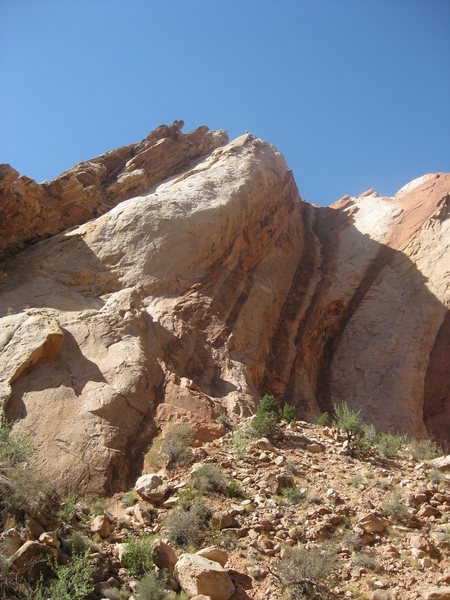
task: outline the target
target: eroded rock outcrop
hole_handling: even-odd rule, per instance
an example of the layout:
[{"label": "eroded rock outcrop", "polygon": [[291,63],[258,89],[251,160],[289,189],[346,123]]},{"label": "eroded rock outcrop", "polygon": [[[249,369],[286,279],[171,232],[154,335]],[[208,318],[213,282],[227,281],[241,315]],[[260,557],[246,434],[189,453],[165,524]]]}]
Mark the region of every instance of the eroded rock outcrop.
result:
[{"label": "eroded rock outcrop", "polygon": [[[371,191],[356,198],[346,197],[329,208],[314,207],[301,200],[293,177],[282,156],[270,145],[247,134],[223,147],[225,133],[207,133],[204,128],[183,136],[176,125],[158,129],[140,144],[120,149],[78,166],[44,187],[58,190],[59,198],[69,197],[86,212],[63,209],[70,221],[59,220],[56,228],[25,227],[22,239],[13,237],[11,191],[21,189],[24,218],[28,225],[27,204],[35,198],[6,173],[2,224],[11,234],[3,248],[10,252],[37,238],[55,233],[5,261],[0,289],[0,366],[2,397],[9,417],[22,419],[18,426],[32,437],[43,466],[60,487],[97,493],[131,486],[142,471],[142,452],[158,428],[179,419],[192,421],[198,439],[204,442],[224,433],[216,418],[224,409],[235,415],[250,414],[265,391],[296,405],[300,417],[311,418],[344,399],[380,429],[395,429],[419,436],[433,434],[445,440],[449,430],[448,370],[444,368],[448,339],[449,265],[449,175],[428,175],[402,189],[394,198],[384,198]],[[21,330],[33,318],[52,325],[59,332],[52,352],[40,350],[38,361],[33,358],[36,348],[49,348],[44,328],[39,327],[33,342],[23,345]],[[82,169],[109,174],[83,184]]]}]

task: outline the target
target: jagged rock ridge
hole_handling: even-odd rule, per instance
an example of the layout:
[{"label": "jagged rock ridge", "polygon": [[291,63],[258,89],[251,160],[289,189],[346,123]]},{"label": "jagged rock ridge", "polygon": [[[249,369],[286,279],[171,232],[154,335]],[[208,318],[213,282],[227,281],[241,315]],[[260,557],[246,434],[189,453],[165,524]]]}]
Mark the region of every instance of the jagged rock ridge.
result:
[{"label": "jagged rock ridge", "polygon": [[[346,197],[328,209],[312,206],[300,200],[295,181],[282,156],[270,145],[247,134],[227,145],[225,132],[208,133],[204,127],[183,137],[179,124],[158,129],[141,143],[81,164],[43,188],[58,189],[57,199],[69,194],[72,202],[84,208],[88,194],[95,192],[96,205],[47,227],[45,214],[19,238],[13,225],[2,249],[4,257],[33,240],[59,232],[5,260],[0,295],[0,392],[9,418],[21,418],[20,426],[34,439],[43,466],[63,489],[69,485],[92,493],[128,487],[141,471],[141,454],[158,427],[175,419],[190,419],[200,440],[211,439],[223,432],[215,418],[225,409],[237,415],[251,413],[261,394],[270,391],[280,400],[296,404],[300,417],[310,419],[344,399],[380,429],[395,429],[419,436],[431,434],[448,441],[450,414],[448,374],[444,363],[448,354],[449,174],[430,174],[406,186],[390,199],[370,191],[357,198]],[[11,223],[11,200],[20,188],[24,207],[30,199],[27,192],[4,166],[1,207]],[[87,188],[74,186],[89,165],[98,165],[109,173]],[[157,149],[168,147],[167,162]]]}]

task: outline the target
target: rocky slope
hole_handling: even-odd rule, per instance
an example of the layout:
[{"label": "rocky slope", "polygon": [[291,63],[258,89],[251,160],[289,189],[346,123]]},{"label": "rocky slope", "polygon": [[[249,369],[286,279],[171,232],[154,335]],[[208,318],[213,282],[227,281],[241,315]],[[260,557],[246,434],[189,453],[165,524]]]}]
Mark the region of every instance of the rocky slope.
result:
[{"label": "rocky slope", "polygon": [[[282,600],[286,582],[305,579],[305,569],[295,556],[296,551],[309,564],[306,577],[310,582],[302,599],[327,600],[345,598],[364,600],[448,600],[450,593],[449,459],[417,460],[416,449],[405,447],[386,456],[376,448],[364,459],[348,455],[344,436],[337,430],[298,421],[283,427],[283,438],[273,444],[267,439],[248,436],[250,420],[245,418],[236,429],[223,437],[193,449],[190,464],[167,468],[160,452],[160,471],[140,476],[133,491],[98,500],[91,506],[70,497],[62,511],[50,517],[37,513],[0,534],[0,551],[4,551],[11,575],[5,580],[14,586],[14,574],[30,579],[37,568],[43,569],[47,555],[55,555],[65,565],[76,548],[91,547],[95,593],[90,598],[138,600],[148,598],[211,600]],[[130,555],[136,547],[146,548],[156,564],[146,563],[146,571],[161,578],[168,595],[141,595],[139,581],[143,574],[143,555],[131,561]],[[207,510],[209,523],[194,521],[193,503]],[[160,569],[167,569],[169,577],[162,576]],[[236,443],[237,430],[244,436]],[[0,570],[0,592],[4,581]],[[182,589],[188,596],[175,595]],[[0,485],[3,472],[0,466]]]},{"label": "rocky slope", "polygon": [[44,470],[61,490],[76,489],[90,494],[128,488],[142,471],[142,453],[157,430],[173,420],[191,420],[200,443],[224,434],[216,418],[225,408],[235,418],[251,412],[265,391],[296,405],[299,417],[310,419],[344,399],[377,427],[448,441],[450,426],[449,377],[446,365],[449,340],[449,174],[428,175],[406,186],[390,199],[370,191],[357,198],[346,197],[328,209],[311,206],[300,199],[295,182],[281,155],[272,146],[247,134],[226,145],[226,134],[201,128],[184,136],[179,123],[158,129],[140,142],[78,165],[50,183],[39,185],[5,166],[0,170],[2,279],[0,286],[0,398],[9,418],[21,420],[16,427],[31,436]]}]

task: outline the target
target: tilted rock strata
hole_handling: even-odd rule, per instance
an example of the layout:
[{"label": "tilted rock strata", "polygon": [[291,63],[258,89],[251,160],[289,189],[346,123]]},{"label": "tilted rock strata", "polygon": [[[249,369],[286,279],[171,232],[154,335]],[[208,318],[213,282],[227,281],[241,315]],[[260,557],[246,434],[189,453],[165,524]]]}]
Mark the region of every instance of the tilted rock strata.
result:
[{"label": "tilted rock strata", "polygon": [[[450,429],[448,371],[444,367],[448,335],[449,263],[448,200],[450,177],[443,174],[429,175],[403,188],[394,198],[379,197],[373,190],[357,198],[346,197],[330,208],[313,207],[301,201],[293,177],[280,154],[270,145],[247,134],[227,145],[215,149],[183,172],[155,185],[146,162],[129,162],[124,179],[132,175],[149,187],[119,204],[117,198],[135,188],[125,186],[112,203],[98,204],[99,217],[33,245],[2,265],[5,273],[0,289],[0,323],[2,392],[8,416],[22,419],[20,427],[32,436],[43,466],[61,488],[70,486],[93,493],[129,487],[142,472],[142,452],[158,428],[180,420],[192,421],[197,441],[213,440],[225,430],[215,419],[224,409],[235,415],[250,414],[262,393],[273,392],[279,401],[295,403],[301,416],[311,418],[345,399],[380,429],[396,429],[415,435],[434,434],[445,440]],[[34,315],[56,324],[65,340],[57,353],[26,363],[45,334],[44,330],[24,349],[19,326]],[[123,163],[108,186],[102,188],[104,200],[124,173]],[[223,135],[207,134],[211,145]]]},{"label": "tilted rock strata", "polygon": [[146,191],[153,185],[170,176],[177,174],[201,156],[226,143],[228,139],[225,131],[209,132],[207,127],[201,127],[187,134],[180,132],[184,122],[178,120],[171,126],[162,125],[152,132],[141,142],[116,149],[91,160],[79,163],[50,182],[39,184],[28,177],[23,176],[6,164],[0,165],[0,208],[2,216],[0,223],[0,260],[22,248],[27,244],[85,222],[105,212],[123,200]]}]

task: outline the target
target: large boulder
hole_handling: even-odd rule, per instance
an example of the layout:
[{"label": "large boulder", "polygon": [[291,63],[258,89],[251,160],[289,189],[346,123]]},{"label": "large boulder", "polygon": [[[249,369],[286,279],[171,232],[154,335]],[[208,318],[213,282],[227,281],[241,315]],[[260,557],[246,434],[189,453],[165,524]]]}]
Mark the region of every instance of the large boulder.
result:
[{"label": "large boulder", "polygon": [[186,553],[181,555],[175,566],[174,572],[174,576],[182,589],[190,596],[203,595],[210,596],[212,600],[229,600],[234,593],[235,587],[231,579],[227,573],[219,563],[208,559],[198,555],[188,554]]},{"label": "large boulder", "polygon": [[138,478],[135,485],[135,490],[143,499],[155,504],[162,504],[170,489],[159,474],[147,474]]}]

